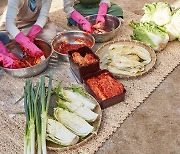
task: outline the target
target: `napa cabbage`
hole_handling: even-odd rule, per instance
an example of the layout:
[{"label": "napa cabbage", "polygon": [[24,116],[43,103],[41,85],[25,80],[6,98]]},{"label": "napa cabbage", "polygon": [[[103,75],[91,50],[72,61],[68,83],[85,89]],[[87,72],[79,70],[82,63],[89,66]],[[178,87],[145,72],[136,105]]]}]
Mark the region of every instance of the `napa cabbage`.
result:
[{"label": "napa cabbage", "polygon": [[165,30],[161,27],[158,26],[152,22],[148,23],[144,23],[140,22],[141,23],[136,23],[133,21],[131,21],[129,25],[134,29],[133,32],[133,34],[131,36],[132,39],[141,41],[142,42],[143,42],[147,45],[151,46],[155,51],[159,51],[163,50],[166,46],[169,40],[169,37]]},{"label": "napa cabbage", "polygon": [[172,15],[172,10],[171,6],[167,3],[163,2],[158,2],[150,4],[145,4],[143,8],[144,12],[145,12],[140,21],[143,22],[153,22],[159,26],[162,26],[169,23],[171,19]]},{"label": "napa cabbage", "polygon": [[170,39],[170,41],[172,41],[176,39],[179,39],[180,41],[180,8],[179,8],[175,10],[172,16],[171,22],[169,24],[165,25],[166,31],[168,32]]}]

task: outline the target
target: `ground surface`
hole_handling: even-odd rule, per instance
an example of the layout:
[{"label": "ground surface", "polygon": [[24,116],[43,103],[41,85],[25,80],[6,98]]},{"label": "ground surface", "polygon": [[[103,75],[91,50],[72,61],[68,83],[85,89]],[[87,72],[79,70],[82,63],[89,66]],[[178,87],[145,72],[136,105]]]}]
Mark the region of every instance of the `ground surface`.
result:
[{"label": "ground surface", "polygon": [[[117,132],[112,135],[109,140],[108,139],[99,150],[96,154],[109,154],[107,153],[116,154],[180,154],[180,91],[180,67],[177,67],[161,84],[143,104],[132,114],[128,117],[117,131]],[[142,14],[142,8],[145,3],[156,2],[152,0],[140,0],[136,1],[128,0],[113,0],[120,4],[126,10],[133,12],[137,14]],[[56,12],[58,9],[62,8],[62,3],[58,0],[53,0],[50,17],[55,18],[54,16],[59,16],[59,19],[64,18],[65,21],[65,17],[62,15],[57,15]],[[6,3],[6,0],[1,0],[0,13],[1,13]],[[180,1],[174,0],[168,0],[168,2],[174,5],[179,5]],[[65,23],[61,23],[62,26],[67,24]],[[59,2],[59,6],[57,5]]]}]

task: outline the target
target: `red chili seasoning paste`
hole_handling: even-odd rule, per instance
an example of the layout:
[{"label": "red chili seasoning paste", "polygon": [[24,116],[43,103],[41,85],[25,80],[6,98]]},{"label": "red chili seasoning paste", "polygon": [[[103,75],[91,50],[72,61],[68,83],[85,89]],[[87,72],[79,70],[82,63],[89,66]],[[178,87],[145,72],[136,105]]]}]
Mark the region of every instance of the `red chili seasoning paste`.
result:
[{"label": "red chili seasoning paste", "polygon": [[76,38],[72,41],[74,41],[74,44],[71,44],[65,41],[64,41],[57,43],[57,45],[53,48],[58,52],[63,54],[67,54],[68,52],[68,51],[72,50],[76,50],[82,47],[86,46],[90,47],[92,46],[92,42],[90,40],[86,40],[83,38]]},{"label": "red chili seasoning paste", "polygon": [[124,89],[123,85],[118,81],[113,78],[107,73],[104,73],[96,77],[93,77],[89,79],[86,80],[88,81],[86,81],[89,86],[93,91],[99,99],[104,100],[105,100],[112,97],[120,94],[123,93]]}]

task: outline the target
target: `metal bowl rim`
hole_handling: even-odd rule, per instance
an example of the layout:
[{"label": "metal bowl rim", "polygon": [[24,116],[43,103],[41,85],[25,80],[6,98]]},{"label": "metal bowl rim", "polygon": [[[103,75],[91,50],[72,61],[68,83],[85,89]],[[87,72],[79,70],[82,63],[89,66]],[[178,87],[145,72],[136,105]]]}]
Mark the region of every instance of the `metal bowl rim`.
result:
[{"label": "metal bowl rim", "polygon": [[[114,31],[117,30],[119,29],[121,25],[121,21],[118,17],[108,14],[105,15],[108,16],[113,17],[119,21],[119,25],[114,29]],[[102,35],[106,35],[107,33],[107,35],[113,32],[113,31],[110,31],[105,33],[99,34],[91,34],[95,36]],[[97,14],[92,14],[94,15],[90,15],[85,17],[86,19],[90,17],[97,16]],[[81,24],[78,24],[78,29],[80,25]]]},{"label": "metal bowl rim", "polygon": [[63,54],[55,50],[54,47],[53,43],[55,40],[57,38],[64,34],[68,33],[72,33],[70,32],[74,33],[78,32],[79,33],[84,33],[91,37],[93,41],[93,46],[92,44],[91,48],[94,47],[95,43],[95,38],[94,38],[92,34],[91,36],[91,34],[81,30],[67,30],[69,31],[64,31],[59,33],[55,36],[51,42],[52,50],[56,53],[63,56],[67,56],[69,54]]}]

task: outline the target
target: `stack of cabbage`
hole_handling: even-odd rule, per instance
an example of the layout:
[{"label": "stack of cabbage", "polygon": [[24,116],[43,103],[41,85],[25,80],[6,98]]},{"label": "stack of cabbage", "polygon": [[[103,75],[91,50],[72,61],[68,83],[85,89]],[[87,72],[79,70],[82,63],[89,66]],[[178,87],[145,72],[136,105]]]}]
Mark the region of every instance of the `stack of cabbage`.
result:
[{"label": "stack of cabbage", "polygon": [[130,76],[134,76],[137,75],[143,71],[144,71],[146,65],[150,63],[151,62],[151,58],[150,54],[146,49],[142,47],[137,45],[127,44],[115,43],[117,44],[113,44],[109,47],[108,61],[108,70],[112,73],[117,74],[121,74]]},{"label": "stack of cabbage", "polygon": [[164,49],[169,41],[172,41],[176,39],[180,40],[180,8],[176,9],[172,7],[167,3],[163,2],[156,2],[158,3],[146,4],[143,8],[144,12],[145,12],[139,23],[134,23],[136,22],[131,21],[130,26],[134,29],[132,37],[132,39],[135,39],[141,41],[150,46],[156,51],[160,51]]},{"label": "stack of cabbage", "polygon": [[89,99],[81,88],[72,86],[73,87],[67,88],[63,88],[59,85],[55,90],[55,94],[58,98],[57,102],[56,102],[58,107],[54,109],[54,116],[56,120],[50,119],[48,119],[47,134],[47,139],[53,142],[62,146],[67,146],[75,144],[79,141],[79,137],[83,138],[84,137],[85,137],[94,131],[94,127],[89,124],[88,122],[93,122],[97,119],[98,115],[97,113],[93,112],[93,110],[96,106],[96,104]]}]

